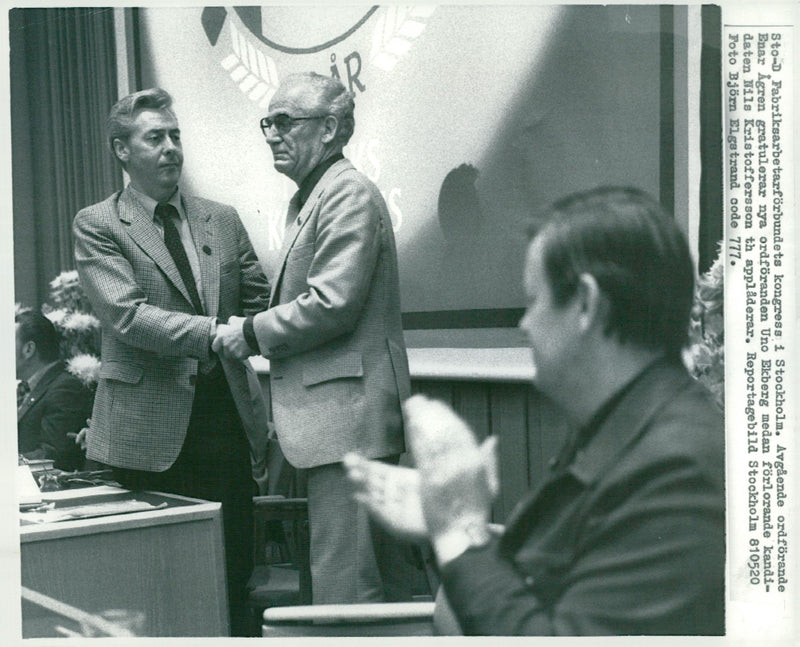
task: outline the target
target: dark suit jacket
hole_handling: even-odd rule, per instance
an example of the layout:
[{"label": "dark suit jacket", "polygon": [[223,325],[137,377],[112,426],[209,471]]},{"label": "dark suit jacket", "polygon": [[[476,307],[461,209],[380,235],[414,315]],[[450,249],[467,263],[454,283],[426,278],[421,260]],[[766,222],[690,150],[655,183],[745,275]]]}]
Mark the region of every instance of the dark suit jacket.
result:
[{"label": "dark suit jacket", "polygon": [[708,393],[679,366],[660,361],[646,370],[623,396],[584,447],[564,466],[550,470],[539,489],[523,500],[512,515],[500,541],[483,549],[469,550],[445,566],[442,576],[446,594],[465,633],[486,635],[517,634],[537,635],[724,634],[724,432],[722,417]]},{"label": "dark suit jacket", "polygon": [[67,372],[64,364],[60,362],[50,368],[23,401],[18,410],[18,452],[30,459],[46,458],[54,460],[54,467],[70,471],[82,468],[83,456],[73,439],[67,437],[67,433],[78,433],[85,425],[91,411],[91,393],[79,379]]}]

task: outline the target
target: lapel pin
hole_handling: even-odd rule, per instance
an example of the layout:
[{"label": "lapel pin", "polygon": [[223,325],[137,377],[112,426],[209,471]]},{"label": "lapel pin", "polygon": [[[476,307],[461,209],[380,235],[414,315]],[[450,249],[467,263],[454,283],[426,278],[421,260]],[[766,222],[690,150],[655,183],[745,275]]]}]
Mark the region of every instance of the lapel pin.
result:
[{"label": "lapel pin", "polygon": [[211,255],[211,250],[209,246],[204,244],[202,248],[204,253],[208,255]]}]

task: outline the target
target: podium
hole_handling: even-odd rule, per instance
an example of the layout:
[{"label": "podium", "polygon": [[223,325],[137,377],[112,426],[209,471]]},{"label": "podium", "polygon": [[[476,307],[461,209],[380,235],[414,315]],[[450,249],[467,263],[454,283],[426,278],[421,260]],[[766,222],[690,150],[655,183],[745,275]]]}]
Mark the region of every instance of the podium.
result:
[{"label": "podium", "polygon": [[[36,523],[23,519],[20,526],[21,586],[91,614],[106,617],[123,615],[136,618],[135,635],[155,637],[170,636],[227,636],[229,631],[221,510],[220,504],[159,492],[133,492],[113,487],[97,487],[42,494],[44,502],[55,506],[47,514],[76,510],[83,518]],[[22,638],[58,636],[56,615],[27,601],[22,606]],[[149,504],[147,510],[117,514],[102,514],[113,512],[116,504],[130,505]],[[91,516],[94,509],[102,516]]]}]

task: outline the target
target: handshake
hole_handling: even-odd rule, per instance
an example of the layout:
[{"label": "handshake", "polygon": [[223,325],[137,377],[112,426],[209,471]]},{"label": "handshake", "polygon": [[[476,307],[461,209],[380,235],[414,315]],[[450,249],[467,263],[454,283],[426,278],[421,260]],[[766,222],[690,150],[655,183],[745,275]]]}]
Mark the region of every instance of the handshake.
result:
[{"label": "handshake", "polygon": [[259,354],[258,349],[250,346],[244,336],[243,326],[245,317],[231,316],[227,323],[218,323],[216,327],[216,333],[212,342],[211,347],[212,351],[221,357],[243,361],[247,359],[251,356]]}]

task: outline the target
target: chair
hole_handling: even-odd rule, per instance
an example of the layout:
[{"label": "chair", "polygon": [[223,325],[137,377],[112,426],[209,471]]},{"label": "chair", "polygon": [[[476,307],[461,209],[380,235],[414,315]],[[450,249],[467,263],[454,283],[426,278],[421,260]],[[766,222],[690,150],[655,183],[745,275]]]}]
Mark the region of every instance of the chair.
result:
[{"label": "chair", "polygon": [[[381,636],[415,635],[420,636],[452,636],[463,635],[457,618],[444,594],[443,587],[437,586],[435,602],[411,602],[279,607],[272,607],[264,610],[261,631],[262,637]],[[489,531],[496,536],[502,535],[504,528],[503,524],[489,523]]]},{"label": "chair", "polygon": [[262,636],[269,638],[302,637],[322,637],[345,636],[351,637],[376,636],[434,636],[434,602],[397,602],[393,603],[379,603],[277,607],[267,608],[263,615]]},{"label": "chair", "polygon": [[269,474],[267,495],[253,497],[254,531],[254,568],[247,585],[248,603],[252,618],[251,635],[258,636],[262,611],[268,607],[307,604],[311,604],[311,575],[310,571],[308,509],[302,479],[298,479],[297,473],[285,460],[275,440],[270,440],[268,466]]},{"label": "chair", "polygon": [[[311,605],[310,541],[306,485],[302,475],[285,460],[274,434],[270,434],[267,458],[268,474],[267,495],[254,497],[254,546],[255,566],[248,584],[248,604],[253,620],[251,635],[259,635],[262,616],[275,619],[276,627],[272,635],[364,635],[403,635],[431,635],[433,602],[408,602],[342,605],[316,605],[305,611],[307,605]],[[420,552],[418,580],[413,586],[417,597],[427,598],[439,588],[434,556],[429,548]],[[315,617],[327,611],[332,615],[321,617],[322,622],[301,620],[304,616]],[[296,606],[301,619],[295,619],[290,609]],[[288,612],[290,619],[279,621]]]}]

